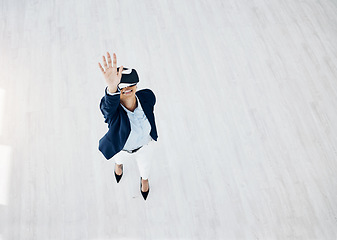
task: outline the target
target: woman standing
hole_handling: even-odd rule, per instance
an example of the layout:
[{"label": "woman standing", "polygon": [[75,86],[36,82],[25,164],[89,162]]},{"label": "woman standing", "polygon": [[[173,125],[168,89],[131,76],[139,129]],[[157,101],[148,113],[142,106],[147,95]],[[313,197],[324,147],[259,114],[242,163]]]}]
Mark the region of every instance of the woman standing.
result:
[{"label": "woman standing", "polygon": [[158,139],[154,114],[154,107],[156,100],[154,93],[149,89],[145,89],[136,91],[139,80],[138,75],[135,69],[127,69],[122,66],[117,68],[116,53],[113,54],[113,66],[109,52],[107,52],[108,63],[103,55],[103,63],[104,67],[99,63],[100,68],[108,85],[105,90],[105,96],[101,99],[100,106],[101,111],[109,128],[108,132],[99,140],[99,149],[107,160],[115,159],[115,177],[118,184],[123,174],[123,163],[127,158],[136,159],[140,174],[140,191],[145,201],[150,190],[148,179],[152,160],[151,156],[152,150],[148,145],[152,145]]}]

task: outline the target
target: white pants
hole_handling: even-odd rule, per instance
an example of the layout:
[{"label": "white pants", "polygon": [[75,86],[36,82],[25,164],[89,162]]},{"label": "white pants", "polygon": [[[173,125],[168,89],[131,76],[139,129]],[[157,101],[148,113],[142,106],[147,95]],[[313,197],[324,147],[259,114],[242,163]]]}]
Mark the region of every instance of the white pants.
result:
[{"label": "white pants", "polygon": [[154,157],[154,151],[153,145],[155,141],[153,140],[146,145],[140,148],[137,152],[133,153],[129,153],[123,150],[118,153],[114,156],[111,158],[114,159],[116,164],[123,164],[125,160],[130,161],[126,159],[128,159],[132,160],[136,159],[140,174],[143,180],[144,179],[148,179],[150,172],[151,168],[151,164]]}]

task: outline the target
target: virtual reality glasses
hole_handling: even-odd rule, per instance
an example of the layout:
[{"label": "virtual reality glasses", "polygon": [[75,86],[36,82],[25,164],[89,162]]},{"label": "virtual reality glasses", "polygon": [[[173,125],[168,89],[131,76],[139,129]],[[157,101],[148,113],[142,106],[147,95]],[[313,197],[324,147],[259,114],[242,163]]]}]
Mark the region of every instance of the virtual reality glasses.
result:
[{"label": "virtual reality glasses", "polygon": [[[133,86],[137,84],[139,82],[139,78],[137,73],[135,69],[129,68],[125,68],[123,67],[122,75],[120,83],[119,82],[118,89],[120,90],[124,88],[129,86]],[[119,71],[119,67],[118,66],[117,71]]]},{"label": "virtual reality glasses", "polygon": [[118,85],[118,89],[121,90],[125,88],[130,86],[131,87],[137,85],[137,83],[121,83],[119,84]]}]

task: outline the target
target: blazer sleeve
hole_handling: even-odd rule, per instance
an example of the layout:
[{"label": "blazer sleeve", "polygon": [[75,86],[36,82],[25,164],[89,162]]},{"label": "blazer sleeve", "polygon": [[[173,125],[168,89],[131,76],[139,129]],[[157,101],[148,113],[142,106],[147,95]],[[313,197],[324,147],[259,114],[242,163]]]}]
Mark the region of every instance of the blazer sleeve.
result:
[{"label": "blazer sleeve", "polygon": [[152,104],[153,102],[153,106],[154,106],[156,102],[156,98],[154,93],[151,91],[151,92],[153,96],[152,102],[153,100]]},{"label": "blazer sleeve", "polygon": [[108,127],[110,128],[111,123],[114,121],[117,116],[117,112],[120,102],[120,91],[119,94],[111,95],[110,96],[107,92],[107,88],[106,86],[105,92],[105,96],[101,99],[100,104],[100,109],[105,119],[105,123],[108,123]]},{"label": "blazer sleeve", "polygon": [[156,102],[156,98],[155,95],[152,90],[148,89],[145,89],[143,90],[146,95],[147,99],[147,100],[151,106],[154,106]]}]

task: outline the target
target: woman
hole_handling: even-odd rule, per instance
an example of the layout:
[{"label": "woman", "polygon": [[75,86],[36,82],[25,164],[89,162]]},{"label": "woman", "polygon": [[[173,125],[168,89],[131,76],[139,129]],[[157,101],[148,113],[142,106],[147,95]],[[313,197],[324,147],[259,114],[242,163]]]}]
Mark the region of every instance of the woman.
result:
[{"label": "woman", "polygon": [[152,144],[153,140],[157,141],[157,133],[154,115],[154,107],[156,100],[154,93],[149,89],[145,89],[136,91],[139,80],[138,75],[135,69],[124,69],[123,66],[117,68],[116,53],[113,54],[113,66],[109,52],[107,52],[108,64],[106,61],[105,56],[103,56],[103,63],[104,67],[99,63],[100,68],[108,85],[105,90],[105,96],[101,99],[100,106],[101,111],[109,128],[108,132],[99,140],[99,149],[103,154],[107,160],[115,159],[115,177],[118,184],[123,174],[123,162],[128,158],[136,158],[141,177],[140,179],[141,193],[145,201],[149,192],[149,185],[148,180],[151,164],[151,160],[150,154],[152,149],[147,146]]}]

